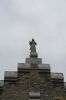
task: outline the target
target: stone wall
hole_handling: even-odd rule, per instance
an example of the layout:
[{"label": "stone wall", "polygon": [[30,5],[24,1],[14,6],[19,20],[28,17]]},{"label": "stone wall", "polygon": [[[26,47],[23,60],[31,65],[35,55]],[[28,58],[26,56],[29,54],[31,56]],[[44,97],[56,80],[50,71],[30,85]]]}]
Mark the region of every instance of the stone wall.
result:
[{"label": "stone wall", "polygon": [[[66,83],[65,85],[65,89],[64,86],[64,78],[62,73],[51,73],[50,69],[50,65],[48,64],[42,64],[42,59],[40,58],[26,58],[26,62],[24,63],[18,63],[18,68],[17,72],[13,71],[6,71],[4,77],[4,81],[0,81],[0,100],[30,100],[28,99],[33,100],[31,99],[30,98],[31,93],[32,93],[34,94],[32,95],[37,94],[39,93],[40,95],[40,99],[38,100],[54,100],[55,97],[59,97],[63,96],[61,97],[66,98]],[[36,99],[36,97],[35,95],[33,99],[34,100],[35,97]]]}]

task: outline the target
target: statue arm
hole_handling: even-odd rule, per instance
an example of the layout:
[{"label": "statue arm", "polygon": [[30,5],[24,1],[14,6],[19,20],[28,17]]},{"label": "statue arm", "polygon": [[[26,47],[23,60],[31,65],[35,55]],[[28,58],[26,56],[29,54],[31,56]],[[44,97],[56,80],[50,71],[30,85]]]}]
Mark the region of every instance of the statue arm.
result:
[{"label": "statue arm", "polygon": [[36,45],[37,45],[36,41],[35,44]]}]

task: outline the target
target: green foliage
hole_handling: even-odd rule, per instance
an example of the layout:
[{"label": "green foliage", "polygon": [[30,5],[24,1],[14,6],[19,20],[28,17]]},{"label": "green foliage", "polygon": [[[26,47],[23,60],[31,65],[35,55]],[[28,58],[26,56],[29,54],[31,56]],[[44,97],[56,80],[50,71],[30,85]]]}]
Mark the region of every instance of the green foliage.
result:
[{"label": "green foliage", "polygon": [[53,99],[55,100],[65,100],[63,99],[65,98],[61,97],[58,96]]}]

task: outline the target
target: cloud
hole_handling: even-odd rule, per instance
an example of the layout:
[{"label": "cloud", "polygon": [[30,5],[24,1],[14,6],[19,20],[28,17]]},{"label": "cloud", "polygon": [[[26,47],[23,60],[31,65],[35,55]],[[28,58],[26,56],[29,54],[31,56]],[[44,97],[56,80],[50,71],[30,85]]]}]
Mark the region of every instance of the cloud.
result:
[{"label": "cloud", "polygon": [[1,1],[0,2],[0,68],[0,76],[1,76],[0,78],[3,79],[3,75],[5,70],[16,70],[17,64],[20,60],[22,62],[28,55],[29,57],[29,45],[28,43],[31,38],[34,37],[38,44],[37,47],[37,49],[39,56],[43,58],[43,63],[50,63],[51,67],[51,71],[63,72],[64,74],[65,80],[66,82],[66,72],[65,74],[66,66],[65,68],[66,64],[65,60],[66,58],[66,12],[66,1],[58,0],[27,0],[3,0]]}]

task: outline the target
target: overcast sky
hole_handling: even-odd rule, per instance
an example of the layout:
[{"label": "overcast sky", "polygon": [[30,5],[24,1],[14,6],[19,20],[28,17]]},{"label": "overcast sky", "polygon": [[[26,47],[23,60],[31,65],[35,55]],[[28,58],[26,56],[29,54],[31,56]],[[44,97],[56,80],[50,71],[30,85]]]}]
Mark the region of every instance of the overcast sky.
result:
[{"label": "overcast sky", "polygon": [[30,53],[29,46],[29,40],[33,39],[34,37],[37,43],[37,50],[39,57],[41,57],[43,59],[43,63],[49,63],[51,67],[51,71],[54,72],[60,72],[64,73],[64,79],[66,82],[66,1],[64,0],[0,0],[0,79],[3,79],[4,77],[4,71],[11,70],[17,70],[17,63],[20,62],[25,62],[25,58],[28,57],[29,57],[29,51]]}]

